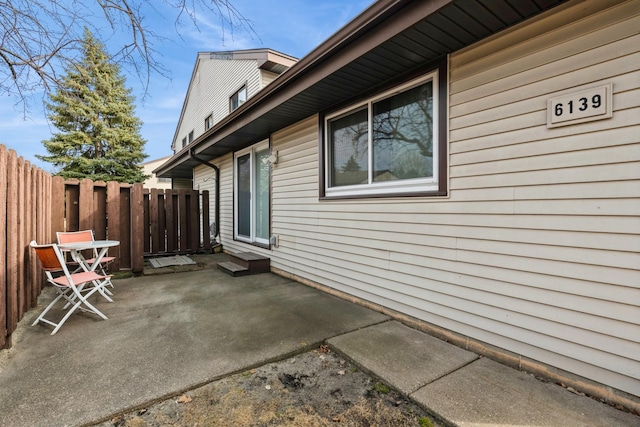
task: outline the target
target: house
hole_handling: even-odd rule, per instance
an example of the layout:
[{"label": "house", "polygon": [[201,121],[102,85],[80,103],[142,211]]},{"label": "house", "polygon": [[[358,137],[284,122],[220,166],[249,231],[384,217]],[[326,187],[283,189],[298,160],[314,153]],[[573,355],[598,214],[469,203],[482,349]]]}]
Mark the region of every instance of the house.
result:
[{"label": "house", "polygon": [[220,173],[220,237],[226,251],[257,253],[271,258],[271,271],[385,311],[412,325],[477,352],[627,407],[640,408],[640,39],[640,2],[633,0],[548,0],[504,3],[491,0],[379,0],[266,87],[157,169],[158,176],[199,179],[213,165]]},{"label": "house", "polygon": [[[297,59],[285,54],[269,49],[246,50],[215,52],[199,52],[197,57],[171,146],[174,153],[178,153],[224,118],[265,87],[297,61]],[[191,176],[180,179],[174,179],[174,188],[192,188],[193,182]],[[201,190],[214,190],[215,187],[208,188],[214,181],[205,176],[200,179]]]},{"label": "house", "polygon": [[139,166],[143,168],[143,173],[151,176],[143,183],[143,187],[149,189],[153,188],[164,189],[171,189],[171,178],[158,178],[153,171],[159,166],[168,160],[171,156],[164,157],[142,163]]}]

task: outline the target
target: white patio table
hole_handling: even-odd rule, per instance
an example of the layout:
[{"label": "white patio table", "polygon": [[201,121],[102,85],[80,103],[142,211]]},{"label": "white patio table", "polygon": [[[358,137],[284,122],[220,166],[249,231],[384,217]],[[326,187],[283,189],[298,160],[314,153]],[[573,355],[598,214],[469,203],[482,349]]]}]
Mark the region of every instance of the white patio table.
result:
[{"label": "white patio table", "polygon": [[[92,241],[67,243],[58,245],[63,251],[69,251],[73,260],[77,262],[84,271],[95,271],[98,266],[110,247],[119,246],[120,242],[116,240],[96,240]],[[106,279],[98,283],[94,282],[94,285],[98,287],[99,292],[108,302],[113,302],[109,295],[113,294],[104,287],[111,284],[110,277],[107,277]],[[97,250],[97,255],[93,263],[89,264],[82,254],[82,251],[87,250],[92,250]]]}]

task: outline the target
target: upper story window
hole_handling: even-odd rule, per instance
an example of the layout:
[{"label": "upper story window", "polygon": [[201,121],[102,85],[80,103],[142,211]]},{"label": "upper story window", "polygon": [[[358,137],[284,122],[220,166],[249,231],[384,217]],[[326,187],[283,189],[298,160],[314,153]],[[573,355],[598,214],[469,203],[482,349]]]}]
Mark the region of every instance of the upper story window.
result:
[{"label": "upper story window", "polygon": [[186,146],[193,141],[194,137],[194,131],[192,130],[188,135],[187,137],[182,138],[181,143],[181,145],[182,143],[181,148],[187,147]]},{"label": "upper story window", "polygon": [[211,114],[205,118],[204,124],[205,132],[213,126],[213,115]]},{"label": "upper story window", "polygon": [[236,92],[230,97],[230,112],[234,111],[236,109],[244,103],[247,99],[247,91],[246,86],[247,85],[243,86]]},{"label": "upper story window", "polygon": [[438,81],[438,70],[423,76],[325,117],[324,122],[324,152],[323,156],[324,186],[324,198],[397,196],[404,195],[446,195],[446,183],[439,170],[446,171],[446,132],[440,132],[439,119],[445,115],[446,104],[444,93],[446,86],[440,87]]}]

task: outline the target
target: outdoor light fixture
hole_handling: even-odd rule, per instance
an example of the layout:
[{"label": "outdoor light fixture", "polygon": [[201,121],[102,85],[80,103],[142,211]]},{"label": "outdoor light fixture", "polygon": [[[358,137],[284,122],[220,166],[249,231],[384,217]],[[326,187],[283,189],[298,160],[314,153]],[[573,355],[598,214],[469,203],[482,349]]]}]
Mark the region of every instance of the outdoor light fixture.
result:
[{"label": "outdoor light fixture", "polygon": [[277,151],[272,153],[269,156],[263,159],[262,160],[263,164],[268,165],[270,165],[277,164],[278,160],[278,156]]}]

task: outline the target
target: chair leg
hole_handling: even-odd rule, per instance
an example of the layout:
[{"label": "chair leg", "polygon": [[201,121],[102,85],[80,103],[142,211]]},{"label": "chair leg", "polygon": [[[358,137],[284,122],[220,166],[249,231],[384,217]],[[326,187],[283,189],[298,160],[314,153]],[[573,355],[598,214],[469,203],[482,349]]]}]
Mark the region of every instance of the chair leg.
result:
[{"label": "chair leg", "polygon": [[75,305],[68,310],[66,314],[57,325],[52,332],[51,335],[54,335],[76,309],[82,309],[81,305],[85,305],[89,307],[89,310],[85,310],[95,313],[103,319],[105,320],[109,319],[101,312],[91,304],[87,301],[78,301]]},{"label": "chair leg", "polygon": [[58,325],[44,318],[44,317],[55,305],[57,302],[63,298],[68,301],[68,297],[66,297],[66,293],[69,292],[69,288],[64,290],[56,286],[56,293],[59,295],[53,300],[49,304],[32,324],[34,326],[41,321],[45,323],[51,324],[51,325],[55,326]]},{"label": "chair leg", "polygon": [[[56,290],[59,295],[49,304],[32,325],[35,326],[39,321],[55,327],[50,335],[54,335],[66,321],[77,309],[95,314],[105,320],[109,319],[105,315],[87,300],[92,294],[100,290],[100,287],[93,287],[84,295],[81,293],[85,290],[78,286],[66,287],[63,288],[56,286]],[[57,302],[63,299],[67,302],[62,309],[65,309],[73,304],[71,308],[69,308],[64,316],[60,321],[56,323],[45,318],[44,317]]]},{"label": "chair leg", "polygon": [[97,291],[109,302],[113,302],[109,295],[113,295],[110,291],[106,289],[106,285],[110,283],[110,280],[107,276],[107,278],[101,281],[97,281],[97,280],[92,282]]},{"label": "chair leg", "polygon": [[[111,276],[109,274],[107,270],[109,265],[105,264],[101,264],[103,263],[99,264],[97,269],[100,274],[109,277],[104,281],[106,282],[104,286],[104,287],[109,286],[114,289],[114,286],[110,279]],[[107,291],[109,295],[113,294],[105,289],[105,291]]]}]

